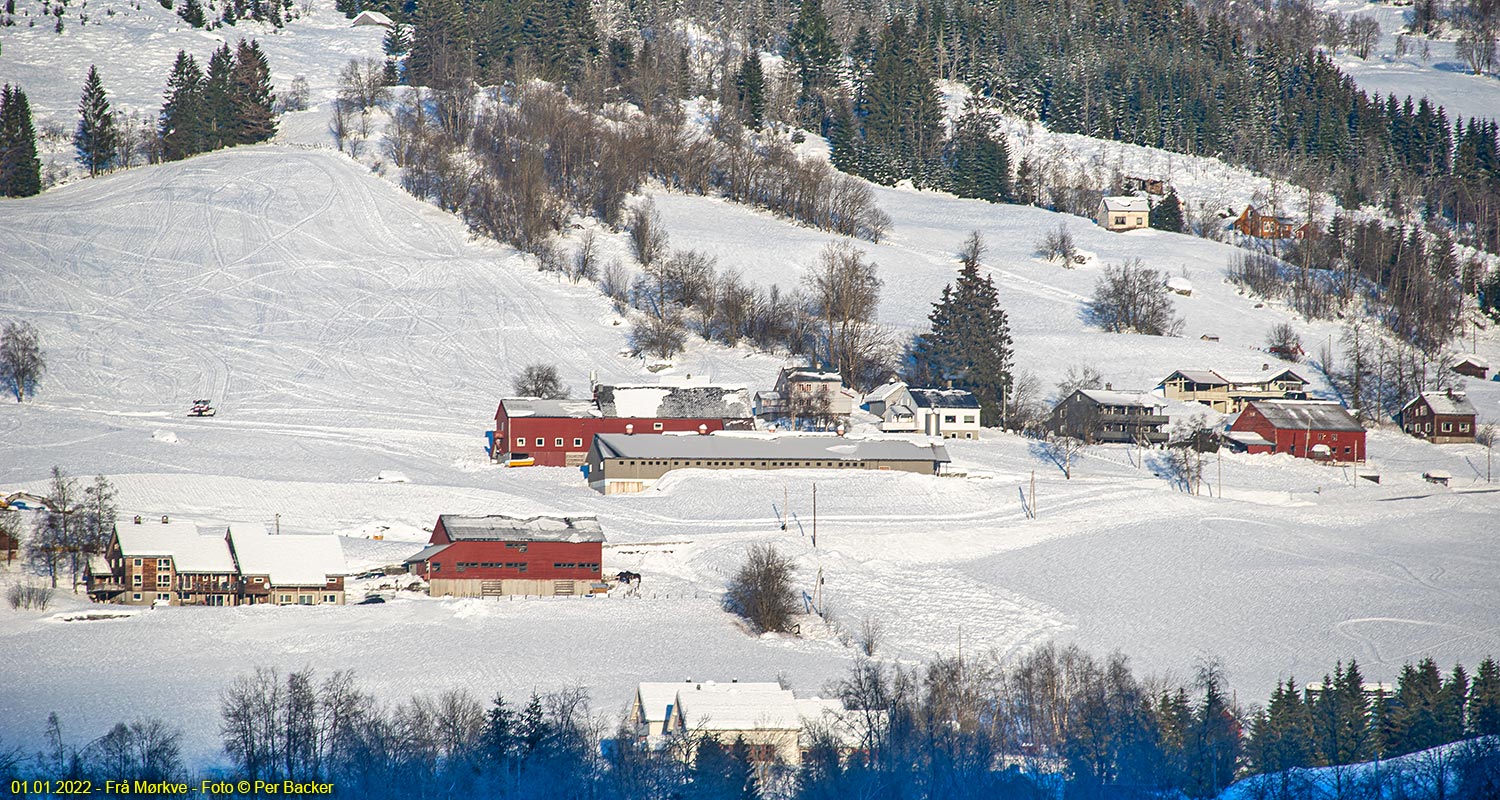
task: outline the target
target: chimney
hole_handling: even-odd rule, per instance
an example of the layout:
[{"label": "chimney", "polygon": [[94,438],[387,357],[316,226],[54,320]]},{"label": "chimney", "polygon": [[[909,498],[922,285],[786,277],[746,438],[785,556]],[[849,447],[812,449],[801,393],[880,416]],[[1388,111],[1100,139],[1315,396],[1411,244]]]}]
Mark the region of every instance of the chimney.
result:
[{"label": "chimney", "polygon": [[698,433],[701,435],[708,435],[708,430],[706,424],[701,423],[698,427]]},{"label": "chimney", "polygon": [[134,524],[138,525],[142,524],[142,517],[139,515],[135,515],[133,520]]},{"label": "chimney", "polygon": [[836,426],[836,434],[840,437],[845,436],[845,427],[842,423]]},{"label": "chimney", "polygon": [[168,524],[169,522],[169,518],[167,515],[163,515],[161,519],[161,523],[164,524]]},{"label": "chimney", "polygon": [[1105,386],[1105,390],[1112,390],[1112,383],[1108,382],[1106,382]]},{"label": "chimney", "polygon": [[1269,363],[1267,363],[1263,362],[1262,367],[1261,366],[1262,371],[1268,371],[1269,369]]},{"label": "chimney", "polygon": [[628,423],[625,427],[625,431],[626,435],[633,435],[634,427],[633,423]]}]

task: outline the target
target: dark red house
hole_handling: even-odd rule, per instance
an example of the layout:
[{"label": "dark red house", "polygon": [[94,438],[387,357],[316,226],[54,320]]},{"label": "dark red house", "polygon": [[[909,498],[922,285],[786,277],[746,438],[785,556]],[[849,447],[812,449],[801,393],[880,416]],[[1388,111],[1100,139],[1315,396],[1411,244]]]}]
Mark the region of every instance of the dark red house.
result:
[{"label": "dark red house", "polygon": [[500,515],[478,516],[440,515],[427,547],[405,560],[410,572],[427,578],[431,596],[575,595],[588,593],[602,578],[601,565],[603,533],[595,516],[541,516],[518,518]]},{"label": "dark red house", "polygon": [[1247,404],[1229,430],[1228,437],[1235,445],[1251,453],[1285,453],[1298,457],[1331,462],[1363,462],[1366,457],[1364,427],[1338,403],[1327,401],[1301,400],[1254,400]]},{"label": "dark red house", "polygon": [[487,448],[492,460],[510,463],[549,466],[582,466],[595,434],[604,433],[714,432],[727,428],[753,428],[753,411],[747,390],[742,387],[724,387],[702,384],[643,386],[595,386],[593,400],[556,400],[532,398],[505,398],[499,403]]}]

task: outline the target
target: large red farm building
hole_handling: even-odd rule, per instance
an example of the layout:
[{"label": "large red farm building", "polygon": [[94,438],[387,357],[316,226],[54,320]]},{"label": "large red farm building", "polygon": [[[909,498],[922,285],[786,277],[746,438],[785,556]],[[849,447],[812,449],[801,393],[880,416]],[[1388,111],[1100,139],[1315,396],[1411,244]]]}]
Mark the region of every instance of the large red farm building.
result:
[{"label": "large red farm building", "polygon": [[582,466],[596,433],[714,432],[721,429],[753,428],[753,408],[745,388],[689,384],[676,386],[595,386],[593,400],[560,400],[529,398],[507,398],[500,401],[495,415],[495,429],[488,434],[488,452],[493,460],[509,463],[532,463],[543,466]]},{"label": "large red farm building", "polygon": [[600,581],[603,532],[595,516],[542,516],[516,518],[500,515],[478,516],[440,515],[427,547],[405,560],[410,571],[428,579],[430,595],[470,597],[516,595],[552,596],[586,594]]},{"label": "large red farm building", "polygon": [[1335,462],[1363,462],[1366,457],[1365,443],[1366,433],[1362,425],[1336,402],[1303,400],[1255,400],[1248,403],[1228,431],[1229,440],[1251,453],[1286,453],[1296,457]]}]

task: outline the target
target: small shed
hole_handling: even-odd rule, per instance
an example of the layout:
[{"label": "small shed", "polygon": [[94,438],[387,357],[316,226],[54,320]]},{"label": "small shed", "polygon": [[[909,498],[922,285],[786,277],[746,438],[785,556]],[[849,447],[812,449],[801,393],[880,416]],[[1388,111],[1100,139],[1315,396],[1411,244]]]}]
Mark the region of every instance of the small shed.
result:
[{"label": "small shed", "polygon": [[1171,276],[1166,279],[1165,285],[1168,290],[1177,294],[1185,296],[1191,296],[1193,292],[1193,288],[1191,283],[1186,277],[1180,276]]},{"label": "small shed", "polygon": [[1473,354],[1462,356],[1455,363],[1452,368],[1454,372],[1470,377],[1474,377],[1482,380],[1486,378],[1489,369],[1487,359]]},{"label": "small shed", "polygon": [[372,26],[379,26],[387,28],[393,27],[393,21],[386,15],[378,11],[364,10],[354,17],[351,24],[353,27]]},{"label": "small shed", "polygon": [[1136,196],[1108,196],[1101,199],[1096,211],[1096,221],[1100,226],[1112,231],[1125,231],[1149,227],[1150,204],[1147,198]]}]

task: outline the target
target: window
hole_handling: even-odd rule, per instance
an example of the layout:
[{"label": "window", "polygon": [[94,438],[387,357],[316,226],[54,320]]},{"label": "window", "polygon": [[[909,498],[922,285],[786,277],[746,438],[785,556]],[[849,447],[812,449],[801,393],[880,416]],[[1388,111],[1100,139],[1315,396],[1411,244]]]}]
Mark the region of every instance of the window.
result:
[{"label": "window", "polygon": [[564,438],[560,437],[555,438],[555,442],[554,446],[560,448],[564,446]]},{"label": "window", "polygon": [[164,592],[157,595],[157,599],[164,600],[170,602],[174,595],[170,592]]},{"label": "window", "polygon": [[964,415],[964,422],[967,424],[971,424],[975,422],[975,415]]},{"label": "window", "polygon": [[291,603],[291,595],[287,594],[281,594],[279,603]]},{"label": "window", "polygon": [[538,437],[534,440],[537,447],[545,447],[545,439],[542,437]]},{"label": "window", "polygon": [[134,593],[131,598],[136,601],[140,601],[142,598],[142,593]]},{"label": "window", "polygon": [[441,570],[441,563],[437,562],[432,562],[430,566],[432,572],[436,572]]},{"label": "window", "polygon": [[1144,218],[1139,216],[1135,217],[1135,225],[1144,225]]},{"label": "window", "polygon": [[524,437],[516,437],[516,447],[525,447],[525,441],[526,441]]},{"label": "window", "polygon": [[170,575],[163,573],[159,573],[156,577],[156,583],[158,587],[170,586]]},{"label": "window", "polygon": [[133,585],[138,587],[142,585],[143,580],[143,576],[139,574],[133,574]]},{"label": "window", "polygon": [[253,578],[253,583],[258,584],[264,583],[263,582],[263,578],[261,577],[257,577]]},{"label": "window", "polygon": [[180,585],[182,589],[187,590],[191,589],[191,584],[192,582],[190,576],[184,575],[181,578]]},{"label": "window", "polygon": [[314,599],[312,595],[299,595],[298,600],[298,604],[303,605],[312,605]]},{"label": "window", "polygon": [[956,415],[944,415],[943,419],[944,423],[956,423],[957,419]]},{"label": "window", "polygon": [[333,594],[325,594],[324,597],[324,603],[337,603],[337,596]]},{"label": "window", "polygon": [[582,447],[582,439],[577,437],[573,438],[573,447]]},{"label": "window", "polygon": [[337,583],[338,579],[337,577],[329,577],[326,582],[331,585]]},{"label": "window", "polygon": [[1126,218],[1123,216],[1116,216],[1114,219],[1114,224],[1119,225],[1126,225]]},{"label": "window", "polygon": [[157,569],[169,569],[171,565],[170,558],[157,558]]},{"label": "window", "polygon": [[1461,423],[1459,428],[1460,432],[1470,432],[1470,423]]},{"label": "window", "polygon": [[137,557],[134,561],[134,566],[139,567],[143,566],[143,560]]}]

